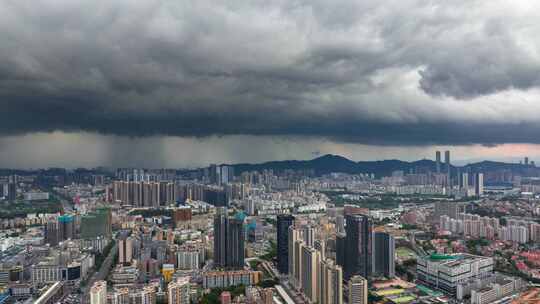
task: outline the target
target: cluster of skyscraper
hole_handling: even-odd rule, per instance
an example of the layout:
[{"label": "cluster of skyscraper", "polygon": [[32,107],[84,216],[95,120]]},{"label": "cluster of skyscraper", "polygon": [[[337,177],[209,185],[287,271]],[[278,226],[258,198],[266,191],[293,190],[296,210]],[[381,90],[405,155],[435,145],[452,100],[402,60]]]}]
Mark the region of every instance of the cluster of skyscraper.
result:
[{"label": "cluster of skyscraper", "polygon": [[344,277],[347,279],[355,275],[360,275],[366,278],[377,276],[394,277],[395,273],[394,255],[395,249],[395,242],[393,236],[385,232],[372,232],[372,226],[369,217],[364,215],[355,214],[345,216],[346,225],[345,228],[346,234],[338,233],[336,240],[336,263],[345,269]]},{"label": "cluster of skyscraper", "polygon": [[436,173],[446,175],[446,185],[450,190],[454,185],[458,189],[460,193],[456,193],[462,196],[481,196],[484,192],[484,174],[480,172],[472,172],[470,168],[466,168],[467,172],[462,172],[458,167],[453,177],[450,161],[450,151],[445,151],[445,160],[444,173],[441,162],[441,152],[436,150]]},{"label": "cluster of skyscraper", "polygon": [[62,215],[55,220],[51,220],[46,224],[45,229],[45,242],[53,246],[57,246],[61,242],[73,238],[75,233],[75,217],[71,215]]},{"label": "cluster of skyscraper", "polygon": [[223,207],[216,208],[216,214],[214,218],[214,265],[217,267],[231,269],[242,269],[244,265],[245,251],[245,234],[244,219],[241,214],[229,218],[227,208]]},{"label": "cluster of skyscraper", "polygon": [[209,182],[213,184],[222,185],[232,182],[234,178],[234,167],[225,165],[219,165],[211,164],[208,168],[204,169],[204,179]]},{"label": "cluster of skyscraper", "polygon": [[394,251],[395,246],[393,236],[384,232],[372,232],[371,222],[366,215],[346,215],[346,234],[338,233],[336,241],[336,262],[326,258],[326,248],[324,240],[316,240],[314,230],[311,226],[300,227],[295,225],[295,218],[290,215],[279,215],[277,222],[277,268],[282,273],[289,274],[291,281],[311,302],[324,303],[342,303],[342,281],[344,277],[349,283],[349,303],[367,303],[367,279],[376,276],[394,277]]},{"label": "cluster of skyscraper", "polygon": [[94,239],[100,237],[110,238],[112,235],[112,226],[111,210],[108,208],[98,208],[96,210],[83,215],[71,215],[67,214],[49,220],[45,226],[45,241],[52,246],[56,246],[61,242],[71,239],[79,238],[84,239]]},{"label": "cluster of skyscraper", "polygon": [[[326,258],[325,245],[324,240],[314,240],[314,232],[312,227],[308,226],[302,228],[291,225],[288,229],[288,269],[289,277],[294,286],[304,294],[310,303],[319,303],[323,304],[338,303],[343,303],[343,292],[342,288],[343,272],[341,266],[335,264],[333,260]],[[278,249],[278,252],[283,252],[283,250]],[[285,256],[278,256],[279,259]]]},{"label": "cluster of skyscraper", "polygon": [[108,195],[111,201],[118,202],[127,205],[131,205],[139,207],[157,207],[187,200],[204,201],[216,206],[226,206],[231,198],[243,198],[245,191],[244,186],[235,184],[222,186],[212,186],[201,184],[182,184],[170,182],[145,182],[123,181],[115,181],[112,186]]},{"label": "cluster of skyscraper", "polygon": [[442,167],[441,158],[441,151],[436,151],[436,173],[438,174],[442,174],[446,175],[446,184],[447,186],[451,186],[451,172],[452,170],[450,162],[450,151],[446,150],[444,156],[445,156],[444,163],[444,168]]}]

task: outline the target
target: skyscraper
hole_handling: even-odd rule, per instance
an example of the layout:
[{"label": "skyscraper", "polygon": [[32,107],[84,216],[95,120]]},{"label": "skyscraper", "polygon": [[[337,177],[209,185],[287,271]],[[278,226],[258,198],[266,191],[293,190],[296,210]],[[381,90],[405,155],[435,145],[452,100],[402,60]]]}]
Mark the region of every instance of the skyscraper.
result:
[{"label": "skyscraper", "polygon": [[342,215],[337,215],[335,219],[336,225],[336,232],[339,233],[344,233],[345,231],[345,223],[344,216]]},{"label": "skyscraper", "polygon": [[300,238],[299,232],[298,235],[298,240],[294,241],[293,250],[293,275],[291,279],[294,285],[298,288],[302,287],[303,275],[304,270],[303,259],[303,249],[305,246],[304,242]]},{"label": "skyscraper", "polygon": [[475,177],[475,194],[476,196],[480,196],[483,195],[484,191],[484,177],[483,173],[476,173]]},{"label": "skyscraper", "polygon": [[319,283],[320,281],[319,291],[319,304],[342,304],[343,302],[342,274],[342,270],[340,266],[334,264],[332,260],[320,261],[320,276]]},{"label": "skyscraper", "polygon": [[277,270],[286,275],[289,271],[289,227],[294,223],[294,217],[290,215],[279,215],[277,218]]},{"label": "skyscraper", "polygon": [[311,247],[305,246],[302,249],[302,269],[301,282],[302,290],[311,303],[315,303],[318,302],[319,290],[318,291],[319,275],[318,268],[321,260],[320,257],[320,253],[315,249]]},{"label": "skyscraper", "polygon": [[462,176],[460,185],[461,187],[461,189],[463,189],[467,190],[469,187],[469,174],[467,173],[463,173]]},{"label": "skyscraper", "polygon": [[346,234],[342,233],[338,233],[336,236],[336,264],[342,267],[345,267],[346,244]]},{"label": "skyscraper", "polygon": [[447,176],[447,180],[448,186],[451,186],[451,174],[450,157],[450,151],[446,150],[448,151],[445,151],[445,168]]},{"label": "skyscraper", "polygon": [[368,297],[367,280],[360,276],[352,276],[348,282],[348,304],[368,304]]},{"label": "skyscraper", "polygon": [[90,290],[90,303],[93,304],[107,304],[107,285],[106,281],[96,281],[92,286]]},{"label": "skyscraper", "polygon": [[323,260],[323,262],[326,258],[326,242],[323,240],[316,240],[314,243],[313,247],[320,252],[321,256],[321,260]]},{"label": "skyscraper", "polygon": [[112,219],[111,210],[108,208],[99,208],[95,210],[95,211],[82,216],[81,219],[81,239],[88,239],[95,238],[99,236],[106,237],[111,237],[112,233],[112,226],[111,228]]},{"label": "skyscraper", "polygon": [[373,232],[373,270],[374,274],[391,278],[395,276],[395,241],[393,236],[385,232]]},{"label": "skyscraper", "polygon": [[58,217],[58,224],[59,240],[62,241],[74,238],[75,226],[74,216],[70,215],[63,215]]},{"label": "skyscraper", "polygon": [[218,267],[226,267],[226,256],[227,234],[227,226],[228,222],[227,215],[227,209],[223,207],[218,207],[220,208],[216,208],[216,214],[214,218],[214,265]]},{"label": "skyscraper", "polygon": [[182,277],[168,284],[168,304],[190,304],[190,287],[189,278],[185,277]]},{"label": "skyscraper", "polygon": [[75,229],[74,222],[74,217],[71,215],[62,215],[55,219],[50,220],[45,226],[45,241],[52,246],[56,246],[60,242],[73,238]]},{"label": "skyscraper", "polygon": [[240,269],[244,267],[245,251],[245,230],[243,220],[238,218],[232,218],[228,220],[227,232],[226,261],[226,266],[230,268]]},{"label": "skyscraper", "polygon": [[15,201],[17,196],[17,189],[18,177],[15,175],[10,175],[8,181],[8,187],[7,200],[10,201]]},{"label": "skyscraper", "polygon": [[119,249],[118,263],[125,264],[129,264],[132,262],[133,254],[133,241],[131,237],[127,237],[118,241],[118,251]]},{"label": "skyscraper", "polygon": [[441,173],[441,153],[440,151],[436,151],[436,173]]},{"label": "skyscraper", "polygon": [[314,240],[315,236],[314,229],[312,226],[308,225],[304,227],[303,234],[303,238],[306,245],[307,246],[313,247],[314,245]]},{"label": "skyscraper", "polygon": [[122,289],[117,289],[115,292],[111,294],[111,299],[113,304],[130,304],[129,289],[127,288],[120,288]]},{"label": "skyscraper", "polygon": [[299,257],[297,260],[297,251],[296,253],[297,242],[301,242],[301,232],[293,226],[290,226],[288,230],[288,269],[289,277],[294,284],[297,284],[298,275],[297,270],[300,268],[297,264]]},{"label": "skyscraper", "polygon": [[51,246],[57,246],[60,240],[59,239],[59,225],[57,221],[55,220],[51,220],[46,223],[45,228],[45,242],[47,243]]},{"label": "skyscraper", "polygon": [[239,218],[228,218],[227,213],[227,209],[223,207],[216,208],[216,214],[214,218],[214,265],[217,267],[238,268],[242,268],[244,264],[245,252],[245,229],[243,219]]},{"label": "skyscraper", "polygon": [[441,216],[445,215],[449,217],[454,219],[458,219],[459,215],[460,214],[465,212],[466,208],[466,203],[455,202],[447,201],[439,201],[435,203],[433,216],[435,221],[438,222],[440,217]]},{"label": "skyscraper", "polygon": [[349,278],[354,275],[361,275],[367,278],[371,276],[372,262],[371,264],[372,251],[371,224],[369,218],[364,215],[348,215],[346,218],[346,243],[345,268],[345,278]]}]

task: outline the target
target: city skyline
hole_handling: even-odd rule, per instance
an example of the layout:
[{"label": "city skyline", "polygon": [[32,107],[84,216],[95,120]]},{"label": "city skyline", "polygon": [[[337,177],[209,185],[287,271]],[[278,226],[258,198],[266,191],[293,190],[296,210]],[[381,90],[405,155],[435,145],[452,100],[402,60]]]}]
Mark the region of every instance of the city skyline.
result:
[{"label": "city skyline", "polygon": [[468,0],[439,1],[421,0],[279,0],[177,1],[3,0],[0,9],[0,304],[17,303],[54,304],[322,304],[419,303],[442,304],[532,303],[540,298],[540,165],[540,38],[540,1]]}]

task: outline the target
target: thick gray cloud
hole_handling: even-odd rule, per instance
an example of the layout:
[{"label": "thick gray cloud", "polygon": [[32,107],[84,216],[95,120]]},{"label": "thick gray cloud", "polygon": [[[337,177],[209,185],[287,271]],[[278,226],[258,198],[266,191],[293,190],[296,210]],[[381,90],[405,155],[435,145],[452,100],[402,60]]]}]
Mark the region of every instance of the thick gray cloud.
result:
[{"label": "thick gray cloud", "polygon": [[175,135],[180,136],[203,136],[232,134],[314,136],[340,141],[374,144],[495,144],[509,142],[539,142],[540,124],[534,114],[540,109],[537,99],[540,73],[539,6],[532,1],[486,1],[468,0],[446,1],[410,0],[380,1],[168,1],[164,0],[132,1],[4,0],[0,5],[0,134],[8,135],[55,131],[86,132],[133,136]]}]

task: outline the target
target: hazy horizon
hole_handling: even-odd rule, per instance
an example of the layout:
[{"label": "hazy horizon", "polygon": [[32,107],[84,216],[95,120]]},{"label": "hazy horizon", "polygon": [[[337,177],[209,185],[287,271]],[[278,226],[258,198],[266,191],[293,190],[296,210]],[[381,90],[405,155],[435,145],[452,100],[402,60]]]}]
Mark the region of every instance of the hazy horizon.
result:
[{"label": "hazy horizon", "polygon": [[215,163],[257,162],[282,159],[308,159],[317,154],[334,153],[356,160],[433,158],[435,149],[454,150],[452,160],[540,158],[540,123],[537,116],[540,111],[540,48],[539,29],[540,3],[522,0],[512,1],[459,0],[438,2],[409,0],[395,1],[232,1],[219,2],[202,0],[194,2],[154,0],[144,1],[37,1],[0,1],[0,167],[29,168],[59,166],[65,167],[124,166],[153,167],[192,167]]},{"label": "hazy horizon", "polygon": [[338,143],[322,139],[301,137],[238,136],[195,138],[165,137],[145,137],[135,138],[89,134],[55,132],[0,138],[0,168],[31,169],[55,167],[75,168],[79,167],[94,168],[99,166],[114,167],[177,168],[192,168],[203,167],[213,163],[257,163],[276,160],[308,160],[327,154],[339,155],[355,161],[368,161],[394,159],[413,161],[421,159],[435,159],[435,151],[451,150],[451,163],[458,165],[484,160],[517,162],[527,156],[531,160],[540,159],[540,146],[527,144],[498,145],[494,146],[477,145],[459,146],[381,146],[346,143]]}]

